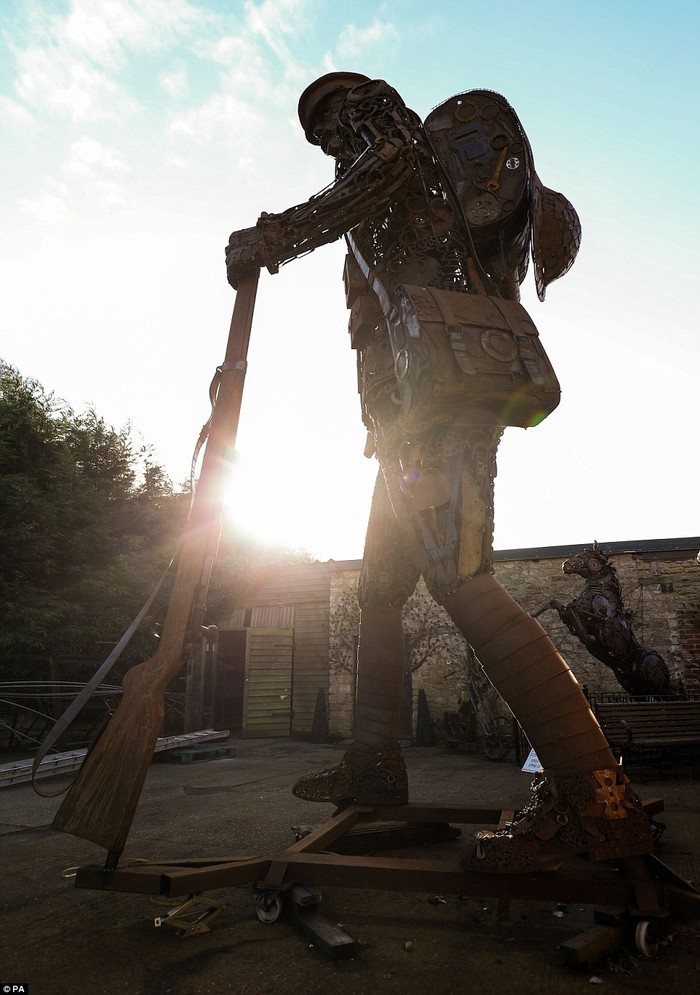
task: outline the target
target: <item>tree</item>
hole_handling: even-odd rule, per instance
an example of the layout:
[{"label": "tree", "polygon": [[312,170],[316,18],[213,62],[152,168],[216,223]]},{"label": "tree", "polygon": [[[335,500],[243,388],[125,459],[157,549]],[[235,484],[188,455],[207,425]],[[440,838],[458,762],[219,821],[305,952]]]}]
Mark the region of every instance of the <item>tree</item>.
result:
[{"label": "tree", "polygon": [[[129,426],[116,431],[92,410],[78,414],[35,381],[22,376],[14,368],[0,361],[0,544],[0,657],[4,678],[46,679],[50,674],[49,660],[62,657],[99,659],[121,635],[146,598],[173,551],[186,509],[187,496],[177,494],[147,448],[135,446]],[[142,627],[123,659],[122,668],[154,645],[152,617]],[[63,672],[64,679],[84,679],[84,675]]]},{"label": "tree", "polygon": [[[61,660],[58,672],[63,680],[86,680],[128,627],[176,551],[190,505],[189,484],[176,491],[149,447],[135,443],[130,426],[117,430],[108,426],[92,408],[80,414],[0,359],[0,662],[3,680],[47,680],[57,677],[51,661]],[[207,623],[220,621],[244,600],[268,571],[282,563],[309,562],[308,552],[261,545],[242,533],[225,529],[212,577],[207,606]],[[115,667],[110,679],[117,679],[133,664],[153,655],[175,572],[171,569],[155,603]]]}]

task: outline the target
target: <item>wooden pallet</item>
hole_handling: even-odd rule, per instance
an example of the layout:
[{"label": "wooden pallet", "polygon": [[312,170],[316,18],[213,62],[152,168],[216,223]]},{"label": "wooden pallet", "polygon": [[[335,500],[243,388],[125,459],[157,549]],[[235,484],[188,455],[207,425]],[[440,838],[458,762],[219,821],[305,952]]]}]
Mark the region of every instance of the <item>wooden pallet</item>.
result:
[{"label": "wooden pallet", "polygon": [[173,749],[158,756],[157,760],[162,763],[187,764],[198,763],[237,756],[235,748],[229,745],[205,745],[183,749]]},{"label": "wooden pallet", "polygon": [[[157,740],[154,753],[159,754],[165,752],[212,741],[227,740],[230,735],[229,730],[215,730],[209,729],[176,736],[162,737]],[[88,749],[82,749],[49,755],[43,759],[34,776],[38,778],[71,773],[80,767]],[[0,788],[32,780],[32,758],[0,764]]]}]

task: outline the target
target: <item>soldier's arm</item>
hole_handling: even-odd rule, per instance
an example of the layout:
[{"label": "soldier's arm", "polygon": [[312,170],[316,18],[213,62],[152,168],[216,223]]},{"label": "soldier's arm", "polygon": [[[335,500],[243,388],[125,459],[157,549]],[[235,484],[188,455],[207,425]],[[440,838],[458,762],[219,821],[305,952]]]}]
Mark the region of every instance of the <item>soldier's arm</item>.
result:
[{"label": "soldier's arm", "polygon": [[[321,245],[334,241],[369,217],[382,215],[389,207],[411,171],[410,159],[411,143],[410,131],[403,122],[400,108],[392,108],[390,100],[385,100],[380,121],[372,121],[371,115],[362,116],[361,108],[349,110],[347,130],[352,129],[356,145],[363,149],[356,159],[334,183],[305,202],[278,214],[262,214],[256,226],[232,233],[226,253],[228,280],[235,287],[243,273],[254,267],[266,266],[271,272],[276,272],[280,264],[309,252]],[[386,128],[389,121],[395,126]]]}]

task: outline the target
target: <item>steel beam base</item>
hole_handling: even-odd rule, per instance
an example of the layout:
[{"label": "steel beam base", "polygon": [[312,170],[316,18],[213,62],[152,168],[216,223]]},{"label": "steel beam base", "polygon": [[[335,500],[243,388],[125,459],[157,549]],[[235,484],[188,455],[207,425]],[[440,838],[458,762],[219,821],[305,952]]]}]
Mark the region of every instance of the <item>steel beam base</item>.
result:
[{"label": "steel beam base", "polygon": [[[301,909],[291,899],[301,886],[312,889],[320,886],[414,893],[449,894],[496,899],[501,903],[515,900],[589,904],[623,909],[629,917],[644,920],[664,920],[669,914],[669,892],[680,890],[700,900],[700,894],[653,855],[623,858],[603,864],[577,858],[556,873],[495,874],[464,871],[458,859],[417,859],[401,856],[371,856],[357,852],[364,833],[369,848],[377,849],[377,827],[388,830],[392,846],[401,840],[401,827],[409,829],[408,842],[414,846],[417,826],[426,826],[427,838],[435,835],[431,827],[439,826],[438,838],[454,840],[453,824],[477,826],[502,824],[513,816],[511,810],[411,803],[403,806],[349,806],[278,854],[241,859],[206,857],[120,865],[113,869],[90,865],[78,868],[75,887],[169,897],[194,896],[206,891],[240,885],[254,885],[257,890],[259,916],[263,922],[273,921],[286,908],[293,922],[305,914],[304,930],[314,921],[315,911]],[[663,799],[651,799],[643,803],[650,817],[664,811]],[[348,948],[337,939],[334,949]]]}]

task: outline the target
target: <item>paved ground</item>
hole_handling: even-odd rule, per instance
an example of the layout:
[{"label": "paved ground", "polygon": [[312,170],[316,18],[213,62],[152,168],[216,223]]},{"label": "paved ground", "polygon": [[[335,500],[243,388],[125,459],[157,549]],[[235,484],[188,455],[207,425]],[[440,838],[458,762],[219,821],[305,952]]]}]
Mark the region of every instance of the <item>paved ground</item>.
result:
[{"label": "paved ground", "polygon": [[[507,989],[522,993],[590,991],[590,983],[604,984],[609,991],[656,994],[674,988],[695,991],[700,981],[700,903],[674,900],[672,918],[656,958],[647,960],[630,947],[595,968],[575,971],[563,964],[559,944],[593,925],[593,907],[538,901],[512,901],[507,911],[492,900],[323,887],[322,909],[330,922],[341,925],[360,944],[356,957],[339,962],[328,959],[285,920],[265,926],[255,917],[253,889],[247,885],[210,894],[227,906],[206,934],[183,937],[170,927],[155,929],[154,920],[169,908],[153,897],[75,889],[69,868],[102,860],[104,855],[90,844],[49,829],[58,801],[38,798],[27,784],[1,790],[0,832],[3,924],[0,984],[29,982],[31,995],[95,995],[192,995],[212,992],[261,993],[431,993],[435,995]],[[331,813],[331,808],[298,801],[288,789],[301,773],[335,761],[343,748],[281,740],[235,741],[236,757],[192,765],[152,764],[130,839],[128,855],[155,860],[203,855],[241,857],[276,853],[293,843],[292,826],[321,824]],[[514,766],[429,749],[407,748],[412,801],[518,807],[527,797],[529,778]],[[667,828],[658,855],[684,878],[700,882],[700,779],[636,781],[641,796],[664,796]],[[459,841],[422,849],[443,855],[462,845]],[[59,787],[56,777],[43,784]]]}]

